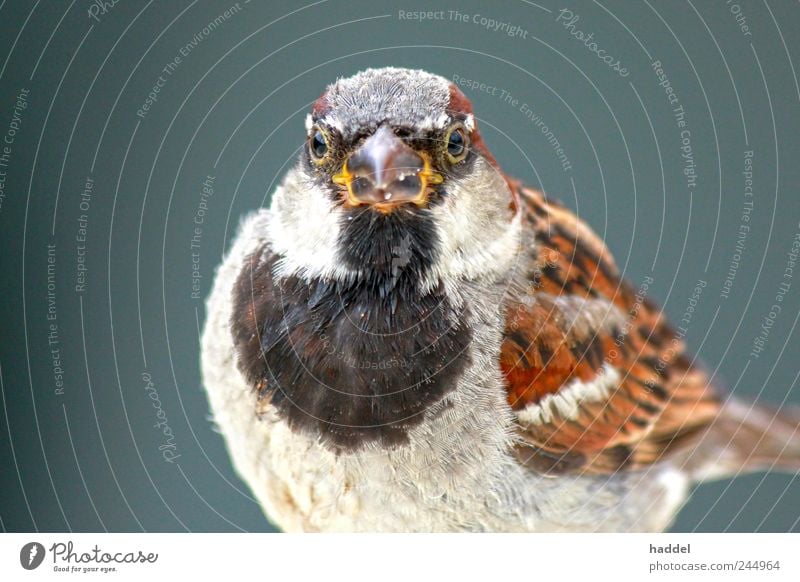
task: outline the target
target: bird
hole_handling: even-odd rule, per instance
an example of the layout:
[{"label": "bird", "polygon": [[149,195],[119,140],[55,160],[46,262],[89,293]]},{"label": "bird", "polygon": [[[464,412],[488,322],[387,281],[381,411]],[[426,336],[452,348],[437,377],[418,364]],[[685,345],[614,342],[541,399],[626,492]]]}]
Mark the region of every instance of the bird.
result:
[{"label": "bird", "polygon": [[688,351],[684,341],[652,299],[646,281],[638,287],[622,277],[607,246],[589,226],[555,198],[505,174],[483,140],[469,99],[447,78],[420,70],[387,67],[369,69],[335,80],[310,107],[297,159],[272,194],[270,204],[247,215],[214,277],[201,340],[202,375],[213,421],[223,436],[233,464],[269,520],[283,531],[496,532],[649,532],[666,530],[698,484],[752,471],[800,469],[800,414],[795,407],[774,408],[725,393]]}]

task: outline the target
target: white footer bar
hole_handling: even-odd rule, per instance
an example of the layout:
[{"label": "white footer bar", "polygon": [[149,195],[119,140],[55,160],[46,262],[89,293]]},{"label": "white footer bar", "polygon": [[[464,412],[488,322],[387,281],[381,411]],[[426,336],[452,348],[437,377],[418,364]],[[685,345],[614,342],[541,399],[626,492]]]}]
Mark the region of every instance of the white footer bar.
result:
[{"label": "white footer bar", "polygon": [[722,575],[731,580],[756,581],[800,580],[800,537],[794,534],[514,534],[449,535],[435,534],[336,534],[332,535],[208,534],[0,534],[0,580],[179,580],[189,576],[222,582],[248,580],[293,580],[334,582],[339,580],[381,582],[396,580],[411,582],[434,580],[531,581],[607,577],[615,582],[653,580],[716,580]]}]

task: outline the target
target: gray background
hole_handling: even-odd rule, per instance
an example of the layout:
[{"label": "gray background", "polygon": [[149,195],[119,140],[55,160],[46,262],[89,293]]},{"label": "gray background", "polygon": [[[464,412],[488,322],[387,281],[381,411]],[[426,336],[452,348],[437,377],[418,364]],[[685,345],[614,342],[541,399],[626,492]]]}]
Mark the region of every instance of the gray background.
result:
[{"label": "gray background", "polygon": [[[0,415],[0,517],[4,531],[223,531],[272,529],[231,467],[221,437],[213,431],[198,371],[198,331],[204,320],[204,302],[192,298],[191,236],[205,178],[214,175],[214,190],[203,225],[199,253],[202,295],[241,215],[268,202],[269,194],[302,143],[304,111],[330,81],[369,66],[410,66],[497,86],[496,94],[468,88],[486,139],[505,170],[565,201],[605,238],[633,285],[652,275],[651,294],[673,318],[680,318],[699,279],[706,282],[686,338],[717,379],[735,393],[778,403],[799,403],[797,331],[800,279],[784,279],[788,253],[799,228],[800,92],[793,63],[800,67],[800,13],[796,2],[650,2],[448,2],[324,1],[309,5],[250,2],[199,42],[172,72],[145,118],[136,115],[165,66],[232,2],[120,2],[92,20],[89,1],[32,3],[12,0],[0,3],[0,140],[8,133],[20,89],[30,90],[10,155],[0,216],[2,276],[0,368],[4,414]],[[754,475],[701,487],[676,522],[677,531],[800,531],[800,488],[790,475]],[[687,188],[676,120],[650,63],[660,60],[685,111],[697,173],[697,187]],[[47,244],[55,244],[56,321],[65,388],[56,394],[48,335]],[[754,202],[747,234],[728,299],[720,293],[735,256],[744,200],[744,151],[753,150]],[[574,24],[629,69],[627,78],[613,71],[556,20],[562,7],[581,17]],[[175,441],[177,462],[166,463],[159,449],[164,440],[142,374],[150,374]],[[88,214],[86,290],[76,293],[78,216]],[[783,281],[791,283],[759,358],[749,355]],[[540,128],[521,112],[522,102],[543,119],[565,151],[571,167],[565,171]],[[445,9],[444,20],[421,22],[399,19],[398,10]],[[485,28],[476,14],[520,27],[517,37]],[[79,209],[87,175],[95,181],[89,211]],[[738,9],[750,28],[743,33],[732,11]],[[468,15],[465,23],[450,17],[449,9]],[[502,89],[520,101],[515,105],[502,100]]]}]

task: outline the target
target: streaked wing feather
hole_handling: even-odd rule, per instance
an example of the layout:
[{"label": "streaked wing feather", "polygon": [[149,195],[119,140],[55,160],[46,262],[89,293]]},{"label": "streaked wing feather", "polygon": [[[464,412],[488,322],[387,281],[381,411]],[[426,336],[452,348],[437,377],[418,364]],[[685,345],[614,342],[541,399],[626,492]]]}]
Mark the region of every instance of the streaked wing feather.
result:
[{"label": "streaked wing feather", "polygon": [[542,193],[511,183],[519,190],[525,230],[532,236],[523,287],[508,306],[501,366],[507,380],[509,403],[517,413],[522,441],[517,450],[519,459],[533,470],[548,473],[578,471],[601,473],[646,466],[684,446],[712,422],[720,405],[706,375],[686,357],[684,342],[666,323],[664,316],[642,289],[635,289],[620,277],[609,251],[599,238],[568,209],[544,197]]}]

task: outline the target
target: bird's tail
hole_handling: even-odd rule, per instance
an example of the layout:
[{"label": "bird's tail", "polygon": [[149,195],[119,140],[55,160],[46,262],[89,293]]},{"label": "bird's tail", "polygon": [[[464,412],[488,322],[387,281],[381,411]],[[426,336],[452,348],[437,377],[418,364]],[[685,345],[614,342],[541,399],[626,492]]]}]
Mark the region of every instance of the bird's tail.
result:
[{"label": "bird's tail", "polygon": [[697,449],[686,460],[685,466],[696,481],[703,481],[731,477],[744,473],[766,471],[800,472],[800,407],[773,408],[767,405],[751,403],[731,397],[725,404],[717,417],[702,437]]}]

